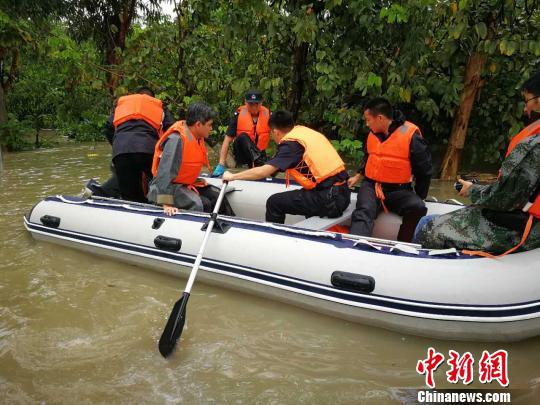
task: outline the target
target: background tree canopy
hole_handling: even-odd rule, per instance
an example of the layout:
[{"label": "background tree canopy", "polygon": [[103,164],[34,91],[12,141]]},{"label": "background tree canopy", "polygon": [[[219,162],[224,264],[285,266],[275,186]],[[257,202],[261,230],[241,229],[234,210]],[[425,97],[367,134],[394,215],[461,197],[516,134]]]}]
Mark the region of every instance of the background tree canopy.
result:
[{"label": "background tree canopy", "polygon": [[[450,179],[457,174],[464,149],[472,162],[498,162],[509,138],[522,127],[519,85],[540,66],[540,6],[537,0],[385,0],[269,0],[185,0],[181,1],[105,0],[100,2],[81,0],[0,0],[0,107],[1,143],[14,150],[26,147],[24,133],[50,127],[79,140],[102,139],[101,128],[116,98],[141,85],[151,86],[179,119],[193,99],[204,99],[219,111],[216,140],[222,137],[233,110],[241,103],[246,88],[260,87],[271,109],[285,108],[293,111],[298,121],[324,132],[348,159],[359,159],[366,134],[360,109],[367,98],[384,95],[423,129],[423,133],[436,150],[446,151],[441,166],[441,177]],[[162,14],[161,5],[174,6],[173,16]]]}]

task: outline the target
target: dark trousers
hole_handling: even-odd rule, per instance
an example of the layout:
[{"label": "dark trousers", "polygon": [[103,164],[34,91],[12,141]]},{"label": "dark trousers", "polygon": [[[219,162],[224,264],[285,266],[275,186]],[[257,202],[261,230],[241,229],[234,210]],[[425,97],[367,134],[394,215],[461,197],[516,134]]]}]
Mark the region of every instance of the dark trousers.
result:
[{"label": "dark trousers", "polygon": [[93,179],[89,180],[85,186],[87,189],[91,190],[93,196],[113,198],[121,198],[120,193],[118,186],[118,180],[116,172],[114,165],[111,160],[110,166],[111,172],[111,177],[101,184]]},{"label": "dark trousers", "polygon": [[308,190],[304,189],[288,191],[275,194],[269,197],[266,204],[266,221],[276,223],[284,223],[286,214],[303,215],[307,218],[314,216],[327,217],[334,218],[340,216],[350,203],[350,190],[346,184],[338,186],[334,186],[321,190]]},{"label": "dark trousers", "polygon": [[[412,189],[410,185],[403,186],[394,188],[383,188],[385,198],[384,202],[388,210],[397,214],[403,217],[397,238],[398,241],[411,242],[416,225],[422,216],[426,215],[427,209],[423,201]],[[356,207],[351,217],[352,221],[350,233],[365,236],[371,236],[376,218],[383,209],[381,202],[376,196],[375,191],[375,183],[368,180],[363,180],[359,186]]]},{"label": "dark trousers", "polygon": [[267,160],[266,151],[260,151],[251,139],[246,133],[242,133],[237,135],[233,143],[233,153],[236,161],[238,165],[247,165],[250,167],[256,167],[261,166],[265,164]]},{"label": "dark trousers", "polygon": [[121,154],[114,157],[113,162],[115,167],[118,180],[118,185],[122,199],[130,201],[141,202],[147,202],[146,194],[148,183],[152,178],[151,170],[153,155],[144,153],[130,153],[128,154]]},{"label": "dark trousers", "polygon": [[[203,204],[203,210],[208,213],[212,213],[220,193],[220,189],[214,186],[209,185],[205,187],[198,187],[197,190]],[[231,216],[235,216],[234,212],[228,201],[225,195],[222,202],[218,212],[219,214]]]},{"label": "dark trousers", "polygon": [[118,184],[118,179],[116,170],[112,161],[110,167],[111,177],[101,184],[101,188],[104,195],[106,197],[120,198],[120,192]]}]

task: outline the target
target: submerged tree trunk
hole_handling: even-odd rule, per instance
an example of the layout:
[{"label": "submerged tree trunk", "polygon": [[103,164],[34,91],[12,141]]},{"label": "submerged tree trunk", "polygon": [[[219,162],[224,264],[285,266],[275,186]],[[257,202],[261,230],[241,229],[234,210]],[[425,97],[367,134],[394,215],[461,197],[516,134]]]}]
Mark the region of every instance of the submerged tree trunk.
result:
[{"label": "submerged tree trunk", "polygon": [[448,145],[443,161],[441,165],[440,178],[444,180],[452,180],[456,178],[458,172],[461,156],[464,146],[468,128],[471,112],[479,89],[481,85],[481,76],[486,60],[486,55],[478,53],[473,53],[468,59],[465,71],[464,82],[464,87],[461,93],[459,106],[456,114],[454,118],[452,129]]},{"label": "submerged tree trunk", "polygon": [[295,47],[293,57],[293,62],[292,83],[290,92],[288,97],[289,101],[288,109],[292,113],[295,120],[297,119],[301,106],[301,100],[304,88],[304,78],[306,71],[307,60],[309,45],[307,42],[303,42]]}]

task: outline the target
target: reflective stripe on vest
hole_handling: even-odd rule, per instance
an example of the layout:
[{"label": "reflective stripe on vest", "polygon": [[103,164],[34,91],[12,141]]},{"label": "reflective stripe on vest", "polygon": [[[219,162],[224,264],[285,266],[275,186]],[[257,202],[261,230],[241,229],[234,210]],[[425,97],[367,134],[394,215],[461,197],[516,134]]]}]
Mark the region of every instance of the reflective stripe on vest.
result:
[{"label": "reflective stripe on vest", "polygon": [[247,133],[250,138],[256,145],[259,150],[264,150],[267,148],[270,138],[270,129],[268,123],[270,115],[270,111],[265,107],[261,105],[259,107],[259,113],[257,123],[255,124],[246,104],[237,108],[238,116],[236,135],[240,135],[243,132]]},{"label": "reflective stripe on vest", "polygon": [[163,115],[163,107],[161,101],[153,97],[143,94],[134,94],[132,95],[124,96],[120,97],[115,108],[113,124],[116,128],[121,124],[130,120],[143,120],[153,127],[157,131],[161,126]]},{"label": "reflective stripe on vest", "polygon": [[176,177],[173,181],[173,183],[188,185],[193,185],[199,176],[203,165],[209,166],[206,147],[203,139],[198,140],[190,133],[189,129],[184,121],[177,121],[171,126],[159,140],[156,145],[152,165],[152,172],[154,177],[156,176],[163,151],[163,145],[166,140],[171,134],[176,133],[180,135],[182,142],[182,159],[180,168]]},{"label": "reflective stripe on vest", "polygon": [[412,169],[410,161],[410,143],[415,132],[421,133],[418,127],[410,122],[407,121],[399,127],[382,143],[377,136],[370,132],[367,139],[367,146],[368,158],[365,170],[366,177],[372,180],[383,183],[409,183],[412,179]]},{"label": "reflective stripe on vest", "polygon": [[528,213],[538,219],[540,219],[540,195],[539,195],[535,198],[534,202],[529,202],[523,207],[523,211]]},{"label": "reflective stripe on vest", "polygon": [[[335,175],[345,170],[345,165],[341,158],[328,139],[322,134],[309,128],[302,126],[295,126],[290,132],[281,139],[280,143],[287,141],[294,141],[300,143],[305,149],[302,161],[294,168],[286,170],[286,174],[287,180],[291,175],[304,189],[312,189],[318,184],[330,177]],[[303,174],[306,168],[309,169],[310,175]]]}]

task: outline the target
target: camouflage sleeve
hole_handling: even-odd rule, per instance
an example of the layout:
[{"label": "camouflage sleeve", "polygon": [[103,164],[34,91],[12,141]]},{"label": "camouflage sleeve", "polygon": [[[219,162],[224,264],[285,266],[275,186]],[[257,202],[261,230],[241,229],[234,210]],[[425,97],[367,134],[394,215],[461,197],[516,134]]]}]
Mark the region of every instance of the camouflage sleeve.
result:
[{"label": "camouflage sleeve", "polygon": [[502,211],[509,211],[520,209],[528,202],[534,191],[540,177],[540,136],[537,135],[521,142],[502,163],[500,177],[495,183],[488,185],[473,185],[470,189],[470,196],[473,204],[487,208]]}]

